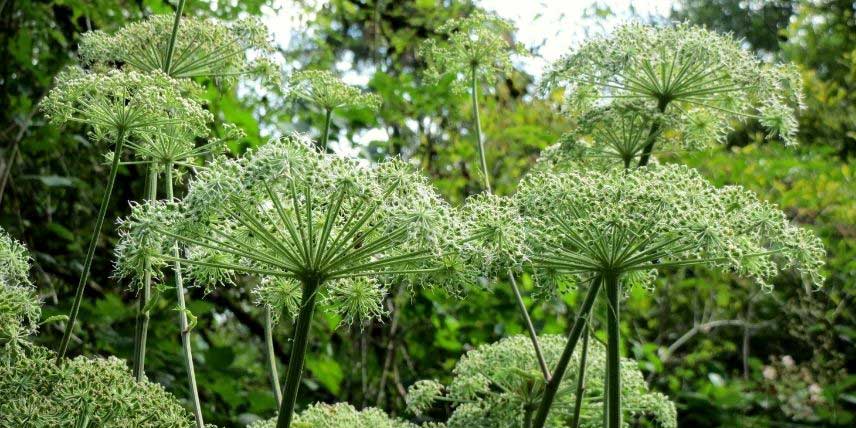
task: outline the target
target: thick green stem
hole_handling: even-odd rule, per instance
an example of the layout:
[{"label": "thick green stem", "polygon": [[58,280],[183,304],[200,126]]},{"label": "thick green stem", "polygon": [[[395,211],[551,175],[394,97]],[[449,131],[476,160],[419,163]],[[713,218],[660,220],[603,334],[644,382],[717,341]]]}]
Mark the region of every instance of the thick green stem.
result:
[{"label": "thick green stem", "polygon": [[325,115],[324,130],[322,136],[321,146],[323,151],[327,153],[328,146],[329,132],[331,124],[332,109],[327,109]]},{"label": "thick green stem", "polygon": [[[640,167],[648,165],[649,160],[658,135],[660,133],[662,124],[660,118],[655,118],[652,123],[648,134],[646,138],[646,143],[643,149],[638,166]],[[664,113],[670,101],[662,98],[658,103],[658,109],[661,114]]]},{"label": "thick green stem", "polygon": [[533,409],[531,405],[527,404],[524,410],[523,427],[524,428],[531,428],[532,424]]},{"label": "thick green stem", "polygon": [[573,417],[573,422],[571,428],[579,428],[582,403],[585,390],[585,378],[587,354],[589,346],[589,338],[590,334],[587,327],[583,337],[582,348],[579,363],[579,370],[577,376],[577,384],[575,396],[575,401]]},{"label": "thick green stem", "polygon": [[[150,260],[146,257],[145,264],[145,271],[143,281],[143,288],[141,298],[139,302],[136,324],[136,331],[134,347],[133,369],[132,371],[134,376],[137,381],[143,380],[145,371],[145,358],[148,326],[150,319],[149,309],[147,308],[151,295],[152,274]],[[158,172],[155,164],[150,164],[147,169],[146,197],[148,201],[155,201],[157,197],[157,190]]]},{"label": "thick green stem", "polygon": [[608,303],[607,310],[607,341],[606,390],[605,410],[606,416],[606,428],[621,428],[621,417],[620,352],[619,305],[619,291],[620,285],[617,274],[607,273],[604,278]]},{"label": "thick green stem", "polygon": [[166,74],[171,76],[171,69],[174,50],[180,21],[183,11],[185,0],[179,0],[177,6],[173,25],[168,45],[165,54],[162,71]]},{"label": "thick green stem", "polygon": [[268,362],[272,387],[278,406],[280,406],[282,402],[282,393],[279,381],[279,376],[277,366],[276,356],[274,352],[274,347],[272,331],[273,326],[272,319],[271,308],[265,305],[265,314],[264,331],[266,346],[266,354]]},{"label": "thick green stem", "polygon": [[573,354],[574,350],[587,323],[587,319],[602,283],[602,279],[599,275],[592,283],[589,288],[572,326],[567,343],[553,371],[551,380],[546,384],[544,393],[533,423],[533,428],[543,428],[562,379]]},{"label": "thick green stem", "polygon": [[293,412],[302,375],[307,347],[311,323],[315,307],[317,291],[321,284],[320,280],[307,280],[302,283],[302,296],[301,305],[294,331],[291,351],[287,371],[282,400],[277,421],[277,428],[290,428]]},{"label": "thick green stem", "polygon": [[474,125],[477,143],[477,147],[480,158],[481,167],[485,188],[488,193],[491,193],[491,188],[483,142],[481,129],[480,118],[477,99],[478,97],[477,70],[477,66],[473,65],[471,68],[471,90],[474,119]]},{"label": "thick green stem", "polygon": [[66,354],[71,336],[74,329],[85,287],[88,281],[93,258],[96,247],[108,206],[110,201],[119,167],[125,138],[125,128],[119,128],[117,134],[117,138],[112,162],[108,180],[107,187],[104,192],[95,225],[84,261],[83,267],[70,312],[69,317],[57,355],[57,363],[61,364]]},{"label": "thick green stem", "polygon": [[[181,264],[178,260],[180,256],[178,242],[173,247],[174,267],[175,283],[177,296],[180,330],[183,353],[188,379],[188,383],[190,398],[192,404],[194,416],[197,428],[204,428],[205,426],[201,410],[201,404],[197,388],[190,336],[190,327],[188,321],[185,299]],[[174,196],[173,191],[173,176],[172,174],[173,166],[170,162],[165,165],[166,196],[168,200],[172,200]]]}]

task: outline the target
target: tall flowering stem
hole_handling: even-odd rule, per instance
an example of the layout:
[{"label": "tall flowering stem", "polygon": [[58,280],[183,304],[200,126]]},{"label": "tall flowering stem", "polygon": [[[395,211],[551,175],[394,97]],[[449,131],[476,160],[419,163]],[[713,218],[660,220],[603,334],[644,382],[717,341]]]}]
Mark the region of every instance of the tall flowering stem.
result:
[{"label": "tall flowering stem", "polygon": [[[184,362],[187,373],[190,398],[192,404],[194,417],[197,428],[204,428],[205,426],[201,410],[201,403],[199,397],[195,374],[194,364],[190,336],[190,332],[193,327],[188,321],[188,311],[185,304],[185,297],[184,284],[178,243],[174,243],[172,252],[173,259],[173,270],[175,277],[175,283],[177,300],[178,304],[179,324]],[[168,200],[174,200],[173,183],[173,166],[171,162],[164,165],[166,177],[165,176],[166,196]]]},{"label": "tall flowering stem", "polygon": [[[142,295],[139,301],[134,343],[134,348],[132,372],[135,378],[139,381],[144,380],[145,353],[147,338],[147,333],[150,317],[149,308],[149,304],[151,296],[152,274],[151,269],[148,269],[143,279],[143,284]],[[151,163],[147,169],[146,200],[152,202],[157,200],[158,176],[157,166]]]},{"label": "tall flowering stem", "polygon": [[[430,39],[421,47],[420,52],[428,64],[426,75],[429,81],[435,81],[444,75],[451,74],[464,79],[468,78],[474,119],[473,126],[482,177],[485,191],[491,195],[490,171],[487,164],[478,103],[478,87],[483,79],[492,84],[499,76],[510,75],[512,69],[511,54],[525,54],[522,45],[509,42],[503,37],[515,28],[508,22],[496,16],[477,11],[466,18],[452,20],[438,29],[448,39],[440,43]],[[551,376],[539,345],[537,335],[515,279],[513,270],[509,269],[500,273],[508,275],[516,302],[526,325],[544,378],[548,380]],[[461,91],[461,85],[458,78],[452,90]],[[520,259],[511,261],[512,266],[520,263]]]},{"label": "tall flowering stem", "polygon": [[115,70],[105,73],[88,73],[74,67],[58,75],[56,87],[44,98],[41,107],[53,123],[75,122],[88,124],[93,128],[92,137],[99,141],[112,141],[114,146],[109,177],[85,259],[67,323],[57,356],[58,362],[64,358],[73,332],[104,218],[110,199],[125,145],[130,140],[159,133],[165,127],[181,124],[184,128],[197,132],[205,127],[211,116],[194,101],[183,97],[177,88],[176,82],[161,73],[145,74]]},{"label": "tall flowering stem", "polygon": [[[715,188],[696,172],[686,167],[667,165],[628,170],[616,169],[604,171],[589,170],[566,172],[536,171],[524,180],[517,195],[530,231],[527,237],[539,283],[549,285],[559,277],[582,283],[594,279],[578,312],[563,355],[553,372],[553,380],[563,377],[565,366],[561,363],[572,355],[599,287],[605,289],[607,300],[607,371],[606,398],[608,427],[619,426],[622,415],[619,354],[619,297],[621,288],[650,287],[660,270],[669,268],[701,265],[747,277],[766,286],[768,280],[783,270],[795,270],[809,283],[819,287],[823,281],[821,270],[825,254],[820,240],[808,231],[790,224],[781,211],[740,187]],[[532,427],[543,428],[555,397],[555,384],[548,383]]]},{"label": "tall flowering stem", "polygon": [[118,170],[126,133],[125,128],[118,128],[115,144],[114,154],[107,182],[107,186],[104,192],[97,216],[93,231],[84,261],[82,273],[75,291],[74,298],[68,317],[69,317],[60,345],[57,355],[57,364],[61,363],[67,351],[68,347],[78,314],[84,291],[89,278],[89,274],[97,243],[106,213],[111,197]]}]

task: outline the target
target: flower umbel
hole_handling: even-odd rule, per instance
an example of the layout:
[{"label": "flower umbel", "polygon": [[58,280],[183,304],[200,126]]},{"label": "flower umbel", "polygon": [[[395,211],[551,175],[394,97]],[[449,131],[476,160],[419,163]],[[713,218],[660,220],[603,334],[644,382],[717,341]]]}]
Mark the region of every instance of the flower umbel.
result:
[{"label": "flower umbel", "polygon": [[[725,131],[731,129],[733,121],[756,117],[787,145],[796,144],[794,111],[802,106],[802,94],[799,74],[793,67],[767,64],[757,59],[736,40],[708,30],[684,24],[660,28],[638,24],[629,24],[618,28],[610,35],[588,41],[572,53],[555,62],[545,76],[541,87],[547,91],[562,87],[566,90],[566,108],[572,116],[579,116],[604,103],[617,100],[631,100],[643,102],[652,110],[664,113],[674,120],[672,129],[688,136],[688,142],[694,146],[724,141]],[[709,131],[700,136],[696,131],[702,119]]]},{"label": "flower umbel", "polygon": [[380,107],[382,100],[377,94],[364,93],[358,88],[347,84],[330,72],[325,70],[305,70],[295,72],[288,81],[287,93],[290,99],[300,99],[327,111],[331,111],[341,108],[364,108],[376,112]]},{"label": "flower umbel", "polygon": [[[525,179],[517,195],[528,225],[533,265],[583,280],[592,275],[609,272],[623,274],[702,264],[748,277],[764,285],[782,269],[797,269],[810,284],[822,286],[825,253],[819,238],[804,229],[790,224],[780,210],[738,186],[715,188],[695,171],[683,166],[668,165],[629,170],[570,172],[538,172]],[[653,275],[647,281],[634,277],[638,282],[651,282]]]},{"label": "flower umbel", "polygon": [[[274,79],[279,79],[279,73],[270,58],[274,50],[267,30],[258,18],[245,18],[230,23],[215,19],[204,19],[192,17],[183,17],[178,28],[171,62],[166,74],[174,78],[211,77],[230,81],[241,75],[261,76]],[[80,45],[80,52],[85,62],[123,65],[132,69],[147,73],[163,71],[175,17],[171,15],[154,15],[145,20],[127,25],[113,35],[98,31],[84,33]]]},{"label": "flower umbel", "polygon": [[[450,428],[461,428],[477,426],[504,428],[524,427],[523,417],[540,401],[545,382],[539,371],[529,337],[518,335],[503,339],[498,342],[480,346],[461,357],[453,370],[454,378],[446,388],[435,381],[420,381],[410,387],[407,394],[408,409],[417,414],[424,412],[434,400],[441,399],[454,403],[455,409],[446,424]],[[625,414],[636,416],[652,416],[658,427],[671,428],[677,427],[676,412],[673,402],[660,393],[650,392],[635,361],[623,358],[621,371],[622,383],[621,391]],[[600,427],[603,419],[601,402],[604,388],[605,347],[595,340],[589,346],[585,367],[585,387],[580,418],[582,427]],[[571,368],[560,382],[564,392],[555,400],[547,427],[563,427],[573,416],[575,397],[576,374],[580,372],[580,351],[572,357]],[[567,338],[554,335],[544,335],[539,338],[545,359],[553,366],[561,353]]]},{"label": "flower umbel", "polygon": [[[451,20],[438,28],[439,33],[446,39],[439,42],[433,39],[427,40],[420,48],[420,55],[426,60],[428,67],[426,74],[429,80],[435,81],[444,75],[461,76],[469,76],[474,67],[480,78],[485,79],[489,84],[495,82],[499,76],[508,76],[512,72],[511,54],[525,54],[524,46],[508,41],[514,31],[513,25],[500,17],[480,11],[475,11],[467,17]],[[469,86],[466,84],[453,86],[457,90],[462,90]],[[467,79],[455,79],[459,82]]]}]

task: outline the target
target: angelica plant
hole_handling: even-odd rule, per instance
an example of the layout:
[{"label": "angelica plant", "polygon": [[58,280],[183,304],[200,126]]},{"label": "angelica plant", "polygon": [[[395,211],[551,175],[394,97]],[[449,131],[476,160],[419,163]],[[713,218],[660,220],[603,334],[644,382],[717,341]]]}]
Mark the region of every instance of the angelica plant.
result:
[{"label": "angelica plant", "polygon": [[212,116],[195,101],[184,97],[177,88],[176,82],[164,74],[157,72],[144,74],[133,71],[111,70],[105,73],[87,72],[74,68],[60,74],[56,86],[44,99],[40,107],[55,125],[70,122],[84,123],[92,127],[92,135],[100,141],[113,142],[113,153],[109,175],[85,258],[66,327],[57,356],[60,360],[64,357],[74,328],[83,294],[88,278],[97,242],[112,192],[126,141],[161,132],[164,127],[181,127],[192,133],[201,133]]},{"label": "angelica plant", "polygon": [[347,84],[330,72],[325,70],[305,70],[296,72],[290,77],[286,90],[289,100],[302,100],[324,111],[325,115],[323,130],[321,134],[321,148],[327,150],[330,126],[333,112],[338,109],[366,109],[372,111],[378,111],[383,101],[377,94],[363,93],[357,88]]},{"label": "angelica plant", "polygon": [[[478,250],[471,252],[477,256],[465,262],[476,263],[487,276],[507,275],[519,309],[526,325],[545,379],[549,379],[551,375],[539,348],[537,335],[515,279],[515,271],[523,264],[526,253],[523,243],[523,229],[513,203],[506,198],[492,196],[489,168],[486,159],[478,103],[478,87],[481,81],[494,84],[498,76],[509,75],[512,70],[511,55],[526,53],[522,45],[508,42],[504,37],[514,31],[513,25],[499,17],[478,11],[465,18],[453,20],[438,29],[448,39],[440,45],[434,40],[427,40],[420,50],[429,65],[426,74],[429,80],[437,81],[442,75],[450,74],[456,77],[453,90],[460,91],[464,85],[460,81],[469,77],[476,141],[484,186],[487,196],[471,198],[467,202],[465,215],[469,220],[474,239],[469,247],[476,246]],[[484,259],[478,255],[488,255]]]},{"label": "angelica plant", "polygon": [[794,110],[802,106],[802,94],[799,74],[793,66],[767,64],[754,57],[738,40],[686,24],[660,28],[638,24],[628,24],[618,28],[609,35],[590,40],[550,66],[541,84],[544,91],[562,88],[566,90],[566,109],[572,118],[591,117],[592,111],[605,104],[613,104],[619,101],[630,101],[638,103],[651,111],[645,139],[634,143],[634,149],[630,153],[641,167],[648,163],[654,146],[667,130],[675,134],[673,142],[689,149],[723,141],[734,121],[755,118],[769,130],[769,136],[779,136],[787,145],[796,144],[797,123]]},{"label": "angelica plant", "polygon": [[[534,413],[545,390],[546,382],[535,363],[534,352],[526,336],[518,335],[505,338],[495,343],[482,345],[468,352],[456,363],[451,383],[445,386],[435,381],[418,381],[409,388],[406,400],[410,411],[421,415],[438,402],[448,402],[455,408],[445,425],[449,428],[486,427],[503,428],[530,427]],[[560,381],[561,393],[555,402],[547,427],[600,427],[603,420],[602,398],[604,389],[605,347],[596,341],[588,348],[586,357],[577,349],[570,361],[570,368]],[[621,395],[625,403],[624,413],[636,417],[648,416],[661,428],[677,428],[676,410],[673,403],[660,393],[650,392],[635,361],[622,358],[622,384]],[[566,341],[564,337],[556,335],[545,335],[540,337],[545,358],[552,364],[560,358]],[[585,379],[579,378],[585,372]]]},{"label": "angelica plant", "polygon": [[[459,247],[460,228],[451,213],[451,208],[438,196],[425,179],[401,161],[389,161],[373,167],[362,166],[359,162],[321,153],[308,140],[293,135],[268,143],[242,159],[217,162],[198,174],[185,197],[176,203],[139,204],[122,224],[122,245],[131,254],[144,254],[158,261],[155,265],[176,261],[187,263],[189,276],[203,284],[214,285],[232,282],[237,274],[298,281],[300,289],[293,343],[277,426],[289,427],[301,376],[313,314],[318,301],[331,302],[353,317],[374,316],[383,295],[370,283],[359,282],[373,278],[381,280],[407,276],[414,280],[440,270],[437,263],[440,256]],[[118,269],[125,272],[142,271],[141,258],[122,258]],[[187,247],[179,257],[166,253],[177,242]]]},{"label": "angelica plant", "polygon": [[807,230],[790,224],[780,210],[738,186],[715,188],[695,171],[683,166],[668,165],[626,170],[552,172],[548,170],[532,174],[523,181],[516,196],[523,211],[528,230],[527,239],[532,252],[531,261],[538,275],[565,276],[588,289],[574,322],[565,350],[555,366],[553,379],[548,383],[533,426],[543,427],[559,384],[557,380],[566,369],[598,292],[604,288],[607,299],[607,385],[608,427],[620,426],[620,396],[614,393],[620,389],[618,342],[619,298],[621,291],[633,286],[651,287],[658,271],[669,268],[701,265],[749,278],[768,288],[770,279],[782,270],[794,269],[809,283],[819,287],[823,283],[822,267],[825,254],[820,239]]},{"label": "angelica plant", "polygon": [[510,42],[505,38],[514,31],[513,25],[502,18],[476,10],[468,17],[451,20],[437,29],[447,39],[439,43],[430,38],[420,48],[420,53],[427,63],[426,77],[431,81],[436,81],[444,75],[451,75],[456,77],[453,87],[454,91],[462,91],[468,86],[461,81],[468,81],[473,107],[475,136],[485,188],[491,192],[489,173],[484,151],[478,105],[478,85],[483,82],[494,84],[498,77],[511,75],[512,69],[511,54],[524,54],[522,45]]}]

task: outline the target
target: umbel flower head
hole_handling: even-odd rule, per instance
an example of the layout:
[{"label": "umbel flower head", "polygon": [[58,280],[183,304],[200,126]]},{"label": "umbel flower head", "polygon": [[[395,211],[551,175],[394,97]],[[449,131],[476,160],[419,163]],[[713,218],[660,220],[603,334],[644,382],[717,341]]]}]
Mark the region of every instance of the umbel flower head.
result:
[{"label": "umbel flower head", "polygon": [[[511,75],[512,69],[511,54],[526,54],[522,45],[509,41],[514,32],[514,25],[495,15],[476,10],[466,17],[451,20],[439,27],[438,31],[445,40],[439,42],[433,39],[427,39],[420,48],[419,53],[427,63],[426,77],[431,81],[436,81],[445,75],[459,76],[474,77],[471,73],[477,73],[479,78],[485,79],[488,84],[495,82],[498,77]],[[461,90],[468,85],[458,83],[452,89]],[[455,79],[459,82],[463,79]]]},{"label": "umbel flower head", "polygon": [[[387,312],[382,304],[383,300],[387,293],[383,284],[375,278],[357,277],[359,278],[344,278],[333,281],[325,289],[320,291],[323,295],[319,303],[328,310],[339,315],[343,325],[361,324],[368,321],[381,319]],[[266,277],[262,280],[260,285],[253,289],[253,293],[256,297],[256,304],[270,309],[274,317],[274,321],[278,321],[281,313],[292,319],[297,316],[302,296],[301,284],[295,280],[287,278]]]},{"label": "umbel flower head", "polygon": [[[232,124],[224,124],[224,136],[219,138],[194,134],[194,130],[178,125],[166,126],[154,132],[142,133],[137,140],[127,142],[126,146],[143,162],[151,162],[163,165],[169,165],[197,168],[203,167],[198,161],[206,157],[220,155],[227,149],[226,142],[241,139],[245,135],[243,131]],[[201,144],[197,144],[197,140],[204,137],[207,141]]]},{"label": "umbel flower head", "polygon": [[[390,417],[383,411],[377,408],[369,407],[359,410],[347,403],[326,404],[322,403],[314,403],[297,415],[291,425],[295,428],[418,428],[418,425],[396,418]],[[276,424],[276,418],[251,424],[249,428],[274,428]]]},{"label": "umbel flower head", "polygon": [[656,134],[650,137],[651,125],[656,121],[661,124],[667,119],[665,115],[646,107],[644,103],[637,101],[616,101],[604,106],[593,107],[590,111],[575,118],[572,131],[561,136],[558,143],[545,149],[539,158],[536,169],[547,167],[561,169],[580,167],[603,169],[616,166],[629,167],[643,152],[650,139],[658,137],[662,132],[662,127],[658,126],[653,130]]},{"label": "umbel flower head", "polygon": [[92,358],[80,357],[65,361],[60,367],[55,364],[56,354],[42,346],[32,345],[26,348],[0,348],[0,416],[0,428],[37,427],[87,427],[120,428],[129,427],[152,428],[187,428],[193,426],[190,415],[176,398],[167,392],[158,384],[147,381],[136,382],[123,360],[114,357],[104,358]]},{"label": "umbel flower head", "polygon": [[200,106],[196,101],[183,97],[178,88],[177,82],[160,72],[144,73],[114,70],[103,73],[86,72],[78,68],[69,68],[59,75],[55,86],[41,103],[42,109],[53,123],[79,122],[92,125],[94,135],[113,137],[121,130],[125,137],[149,136],[160,132],[166,127],[179,127],[194,135],[203,135],[207,132],[206,126],[212,119],[211,114]]},{"label": "umbel flower head", "polygon": [[41,314],[41,307],[35,288],[29,280],[29,256],[24,246],[9,236],[4,230],[0,229],[0,346],[9,343],[16,343],[37,331],[39,321]]},{"label": "umbel flower head", "polygon": [[770,136],[777,135],[787,144],[796,144],[797,124],[794,111],[803,104],[799,73],[793,67],[767,64],[754,57],[738,40],[686,24],[659,28],[638,24],[628,24],[618,28],[610,35],[587,41],[572,53],[555,62],[545,75],[541,88],[547,92],[560,87],[566,90],[566,107],[572,117],[578,117],[596,106],[619,100],[638,101],[667,116],[672,127],[691,148],[722,140],[736,119],[757,118],[770,132]]},{"label": "umbel flower head", "polygon": [[467,259],[467,263],[477,266],[480,273],[487,276],[507,275],[509,270],[517,270],[526,262],[529,252],[525,240],[526,230],[515,199],[486,193],[482,193],[467,198],[460,214],[470,239],[462,247],[461,255]]},{"label": "umbel flower head", "polygon": [[823,281],[821,271],[825,255],[820,239],[807,230],[791,224],[780,210],[739,186],[714,187],[697,172],[684,166],[664,165],[628,170],[565,172],[540,171],[529,176],[523,181],[517,194],[526,222],[532,263],[539,272],[569,276],[582,282],[593,275],[608,274],[623,275],[624,280],[643,285],[651,284],[658,269],[681,266],[704,265],[750,278],[764,285],[782,269],[794,269],[801,273],[807,282],[819,287]]},{"label": "umbel flower head", "polygon": [[302,70],[294,73],[288,81],[287,94],[291,100],[302,100],[328,112],[341,108],[352,109],[361,108],[376,112],[383,102],[379,95],[371,93],[364,93],[358,88],[347,84],[332,73],[326,70]]},{"label": "umbel flower head", "polygon": [[167,251],[176,240],[185,246],[183,256],[192,277],[206,286],[231,282],[235,274],[324,284],[330,299],[352,316],[376,316],[382,294],[373,282],[362,282],[359,278],[385,279],[404,274],[414,280],[437,270],[438,257],[456,246],[455,221],[448,206],[422,176],[400,161],[389,161],[373,167],[362,166],[358,161],[320,153],[307,141],[295,135],[270,142],[241,159],[220,161],[198,174],[184,199],[178,202],[137,205],[121,227],[121,239],[117,251],[117,273],[140,277],[145,269],[143,254],[149,256],[154,266],[162,266],[170,257]]},{"label": "umbel flower head", "polygon": [[182,17],[178,29],[169,70],[164,69],[175,17],[170,15],[153,15],[145,20],[127,25],[113,35],[98,31],[84,33],[80,45],[80,54],[86,63],[95,64],[122,65],[127,68],[146,73],[161,71],[174,78],[210,77],[230,81],[241,75],[251,75],[279,79],[279,71],[270,59],[274,50],[267,30],[258,18],[245,18],[230,22],[210,18]]},{"label": "umbel flower head", "polygon": [[[515,428],[524,426],[523,419],[525,414],[534,410],[540,402],[544,387],[544,379],[537,364],[529,337],[518,335],[503,339],[495,343],[482,345],[464,355],[454,367],[452,382],[446,387],[434,381],[420,381],[409,388],[406,401],[410,410],[418,415],[425,412],[439,397],[457,404],[446,425],[450,428],[488,427],[503,428]],[[657,427],[675,428],[677,424],[675,405],[665,396],[656,392],[650,392],[635,361],[625,358],[621,362],[621,391],[624,413],[636,417],[650,417]],[[606,353],[604,346],[595,340],[589,346],[585,366],[585,385],[580,418],[582,427],[601,427],[603,419],[604,376]],[[565,427],[573,417],[577,381],[576,377],[580,370],[581,352],[578,348],[560,385],[561,394],[556,398],[546,427]],[[544,335],[539,338],[545,360],[551,365],[555,364],[564,349],[566,338],[556,335]]]}]

